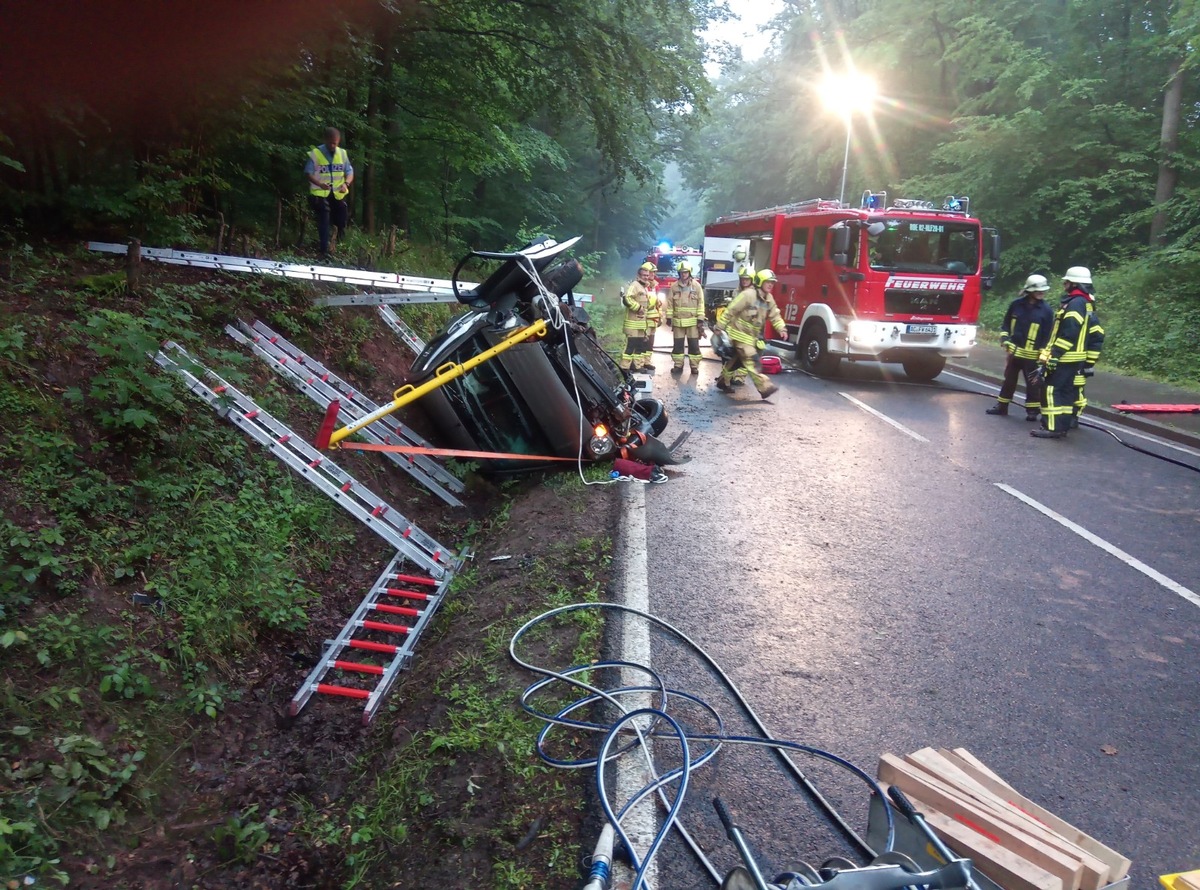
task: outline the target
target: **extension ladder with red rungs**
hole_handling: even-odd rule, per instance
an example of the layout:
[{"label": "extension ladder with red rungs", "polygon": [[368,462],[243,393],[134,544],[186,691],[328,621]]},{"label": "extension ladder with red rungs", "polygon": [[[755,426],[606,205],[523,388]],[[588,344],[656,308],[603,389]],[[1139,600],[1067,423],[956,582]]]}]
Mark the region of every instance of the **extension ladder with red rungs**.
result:
[{"label": "extension ladder with red rungs", "polygon": [[[363,724],[370,723],[399,674],[407,665],[422,633],[429,624],[445,596],[451,576],[439,580],[425,575],[401,572],[403,557],[398,553],[372,587],[337,637],[327,641],[323,656],[307,677],[290,703],[289,712],[295,717],[315,693],[364,700]],[[364,685],[363,680],[373,680],[373,685]]]}]

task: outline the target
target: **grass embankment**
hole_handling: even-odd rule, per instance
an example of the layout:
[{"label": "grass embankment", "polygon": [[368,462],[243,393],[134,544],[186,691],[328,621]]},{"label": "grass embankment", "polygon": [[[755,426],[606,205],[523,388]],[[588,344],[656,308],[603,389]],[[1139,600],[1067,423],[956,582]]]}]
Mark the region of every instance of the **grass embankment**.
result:
[{"label": "grass embankment", "polygon": [[[309,627],[336,580],[335,554],[362,546],[364,530],[332,503],[203,407],[149,360],[164,339],[179,342],[237,386],[262,394],[263,407],[284,418],[298,398],[261,371],[254,359],[230,349],[220,329],[237,318],[261,318],[286,336],[339,357],[339,370],[369,379],[375,371],[362,353],[375,328],[369,317],[312,307],[312,288],[285,281],[209,276],[147,268],[145,285],[133,294],[104,258],[25,251],[13,262],[0,305],[0,646],[5,668],[0,691],[0,885],[27,874],[73,886],[156,886],[122,878],[124,864],[162,842],[163,808],[195,790],[199,750],[214,746],[235,762],[264,756],[280,739],[250,739],[230,716],[259,674],[279,667],[267,657],[334,629]],[[387,856],[411,819],[457,798],[425,777],[463,754],[487,745],[510,782],[532,776],[531,740],[537,727],[517,716],[513,701],[520,679],[500,676],[507,633],[545,606],[600,594],[594,581],[569,588],[552,583],[556,559],[600,574],[609,558],[606,544],[589,540],[541,554],[529,567],[530,595],[514,599],[433,681],[432,694],[449,702],[380,773],[390,738],[378,719],[354,765],[355,796],[293,796],[276,803],[231,788],[207,794],[199,832],[185,846],[200,875],[193,886],[237,886],[258,868],[280,860],[280,844],[301,841],[333,853],[322,861],[346,864],[342,877],[326,873],[323,885],[374,886],[364,876]],[[472,588],[469,571],[435,626],[471,626],[469,613],[489,592]],[[504,528],[504,513],[529,482],[495,495],[492,518],[462,530],[457,546]],[[414,329],[429,334],[447,314],[418,307],[403,313]],[[541,781],[526,793],[532,806],[548,798],[554,787]],[[495,887],[523,886],[520,870],[504,880],[498,867]],[[269,695],[268,708],[285,705],[289,692]],[[582,627],[581,646],[587,650],[595,629]]]}]

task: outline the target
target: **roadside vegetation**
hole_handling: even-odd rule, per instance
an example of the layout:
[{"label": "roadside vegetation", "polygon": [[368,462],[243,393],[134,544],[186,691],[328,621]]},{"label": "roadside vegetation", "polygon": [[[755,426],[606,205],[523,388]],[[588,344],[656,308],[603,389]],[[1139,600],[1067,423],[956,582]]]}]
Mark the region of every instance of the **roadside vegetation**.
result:
[{"label": "roadside vegetation", "polygon": [[[110,259],[82,253],[29,250],[0,288],[0,658],[0,878],[76,886],[154,887],[132,875],[141,859],[180,846],[184,886],[250,886],[264,868],[292,866],[301,887],[307,869],[321,872],[316,886],[380,887],[383,874],[428,868],[427,856],[397,857],[393,846],[422,833],[429,813],[450,827],[477,818],[479,834],[461,837],[491,867],[497,845],[512,848],[538,813],[542,822],[534,855],[496,859],[489,887],[526,887],[532,875],[573,879],[581,787],[538,767],[532,752],[535,727],[513,704],[524,681],[506,665],[506,640],[516,627],[546,607],[600,597],[612,549],[602,511],[587,518],[596,495],[568,474],[488,485],[458,463],[471,482],[472,505],[462,517],[429,506],[406,481],[374,476],[396,502],[420,504],[414,519],[455,546],[494,547],[531,493],[544,491],[579,521],[520,555],[519,594],[474,567],[460,575],[419,656],[415,674],[397,686],[388,711],[362,737],[339,740],[340,753],[302,789],[263,792],[235,784],[189,799],[186,790],[209,770],[237,772],[209,760],[210,750],[271,775],[308,748],[322,750],[329,742],[305,739],[327,720],[357,726],[357,714],[333,707],[291,729],[278,722],[295,683],[290,653],[310,653],[345,620],[364,587],[335,596],[356,553],[368,574],[379,545],[356,522],[192,396],[150,360],[163,340],[179,342],[282,419],[314,411],[221,336],[222,325],[237,318],[260,318],[292,339],[336,354],[339,369],[388,390],[396,369],[379,367],[379,324],[360,314],[313,308],[311,285],[147,268],[142,288],[132,293]],[[594,658],[599,628],[583,617],[565,658]],[[425,306],[405,310],[409,324],[430,334],[449,311]],[[163,827],[186,821],[186,844]],[[426,702],[416,721],[400,703]],[[391,735],[397,723],[410,731],[402,746]],[[475,761],[461,782],[454,764]]]}]

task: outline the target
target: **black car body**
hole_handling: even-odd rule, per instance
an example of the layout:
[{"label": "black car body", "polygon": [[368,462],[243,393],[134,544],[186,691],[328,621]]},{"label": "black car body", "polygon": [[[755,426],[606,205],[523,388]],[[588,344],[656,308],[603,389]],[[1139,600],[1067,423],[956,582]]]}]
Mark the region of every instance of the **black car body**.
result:
[{"label": "black car body", "polygon": [[[504,260],[498,269],[476,288],[455,293],[469,308],[434,337],[413,363],[411,383],[418,386],[448,364],[462,364],[541,318],[547,325],[545,336],[518,343],[422,397],[420,403],[433,423],[452,447],[477,451],[576,459],[586,462],[608,460],[620,454],[654,463],[671,463],[669,451],[654,437],[666,427],[667,417],[658,400],[637,398],[632,380],[599,345],[585,310],[575,302],[572,289],[583,276],[578,262],[559,259],[577,239],[560,244],[546,238],[514,254],[472,253],[460,263],[454,279],[472,257]],[[485,470],[502,473],[526,471],[556,462],[496,457],[482,461]]]}]

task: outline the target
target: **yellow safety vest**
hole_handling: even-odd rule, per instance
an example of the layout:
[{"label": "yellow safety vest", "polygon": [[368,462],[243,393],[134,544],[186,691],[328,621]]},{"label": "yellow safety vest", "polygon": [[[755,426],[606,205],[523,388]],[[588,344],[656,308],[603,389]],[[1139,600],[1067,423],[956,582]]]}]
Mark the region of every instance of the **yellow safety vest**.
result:
[{"label": "yellow safety vest", "polygon": [[[337,200],[343,200],[348,193],[345,188],[346,170],[348,163],[348,155],[346,151],[339,147],[335,149],[332,161],[322,152],[320,147],[314,147],[310,152],[310,157],[313,161],[315,174],[326,183],[330,183],[333,187],[333,197]],[[328,197],[332,190],[328,187],[319,187],[310,183],[310,195],[318,197]]]}]

